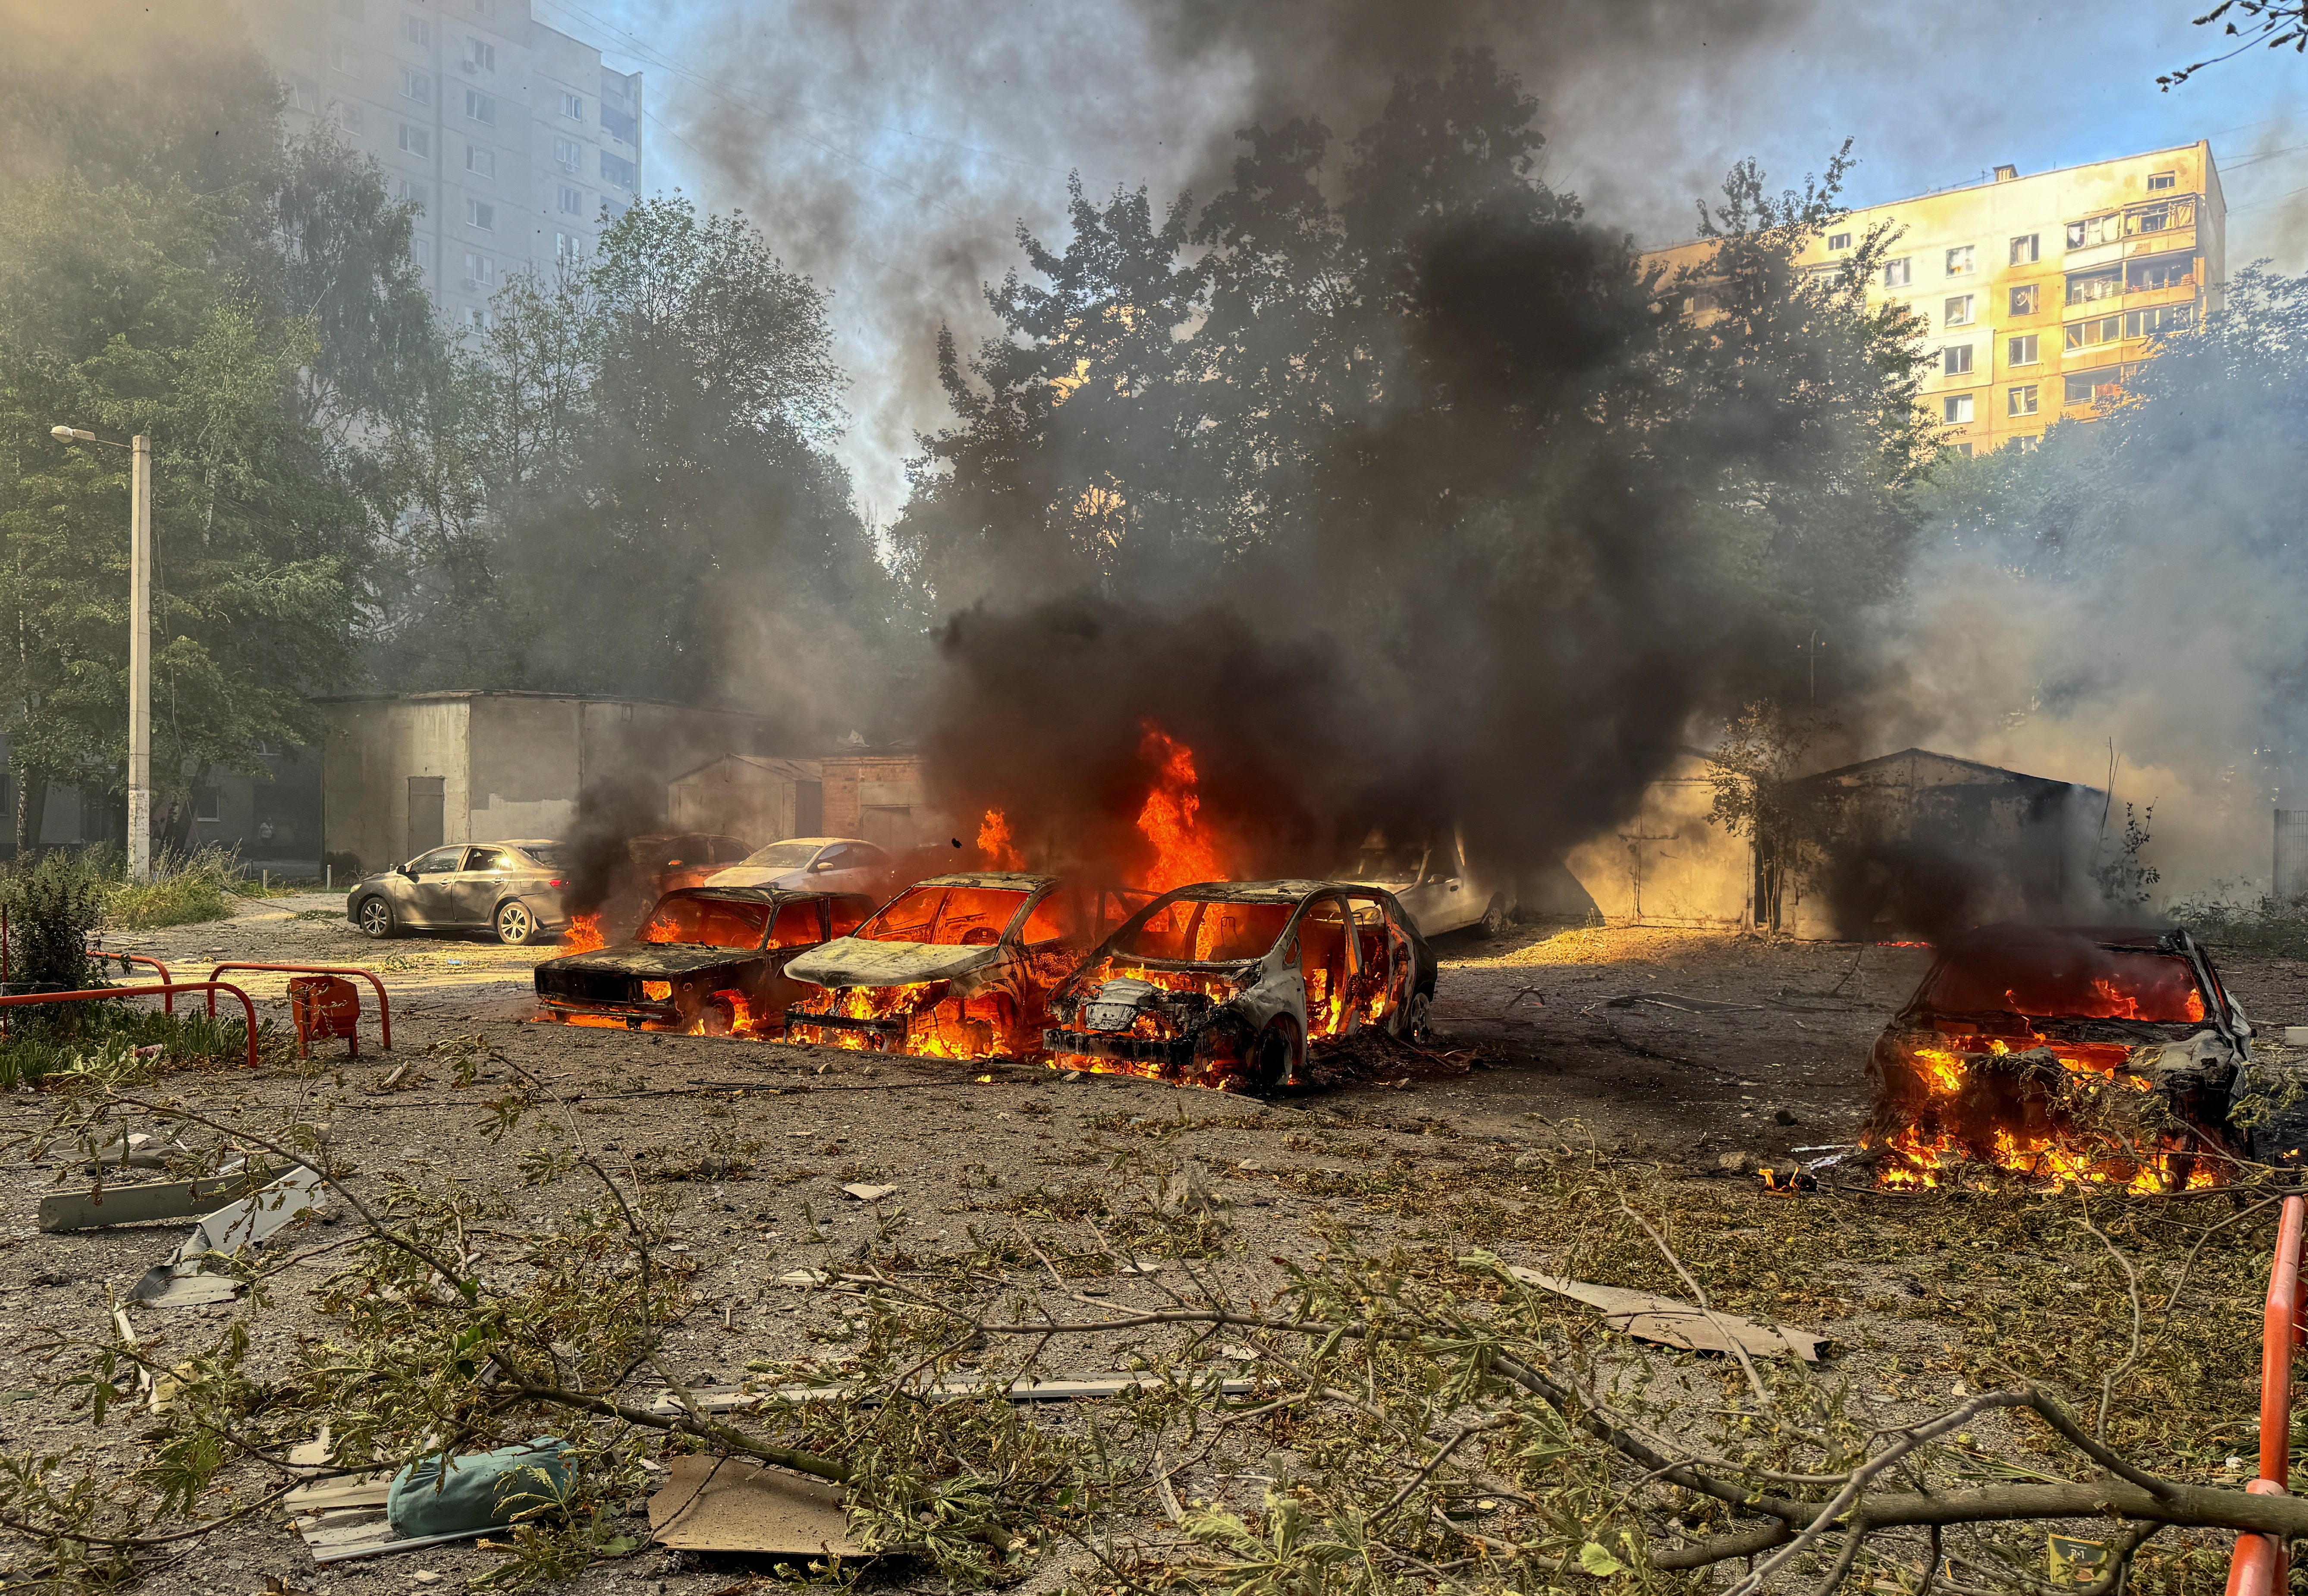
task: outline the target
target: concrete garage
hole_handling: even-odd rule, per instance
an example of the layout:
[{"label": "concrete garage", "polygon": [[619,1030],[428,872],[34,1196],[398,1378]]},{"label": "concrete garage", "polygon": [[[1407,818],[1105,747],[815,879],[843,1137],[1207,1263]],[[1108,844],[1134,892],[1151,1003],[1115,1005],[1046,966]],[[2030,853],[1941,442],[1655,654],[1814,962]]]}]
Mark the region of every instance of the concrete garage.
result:
[{"label": "concrete garage", "polygon": [[773,756],[790,752],[781,725],[764,717],[644,701],[535,692],[469,690],[319,700],[329,718],[323,774],[326,848],[339,877],[398,862],[444,843],[566,835],[575,819],[579,792],[598,777],[655,771],[667,780],[732,755]]}]

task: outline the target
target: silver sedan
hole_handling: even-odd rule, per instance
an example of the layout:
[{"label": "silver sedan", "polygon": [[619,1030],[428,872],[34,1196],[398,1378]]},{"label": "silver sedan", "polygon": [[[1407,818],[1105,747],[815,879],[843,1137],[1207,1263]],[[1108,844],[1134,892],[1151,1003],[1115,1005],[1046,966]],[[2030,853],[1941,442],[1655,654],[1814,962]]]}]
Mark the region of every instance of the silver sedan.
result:
[{"label": "silver sedan", "polygon": [[387,937],[406,930],[492,930],[500,942],[520,945],[564,928],[569,924],[563,899],[568,865],[565,844],[547,840],[519,840],[442,847],[354,884],[347,897],[347,916],[353,925],[371,937]]}]

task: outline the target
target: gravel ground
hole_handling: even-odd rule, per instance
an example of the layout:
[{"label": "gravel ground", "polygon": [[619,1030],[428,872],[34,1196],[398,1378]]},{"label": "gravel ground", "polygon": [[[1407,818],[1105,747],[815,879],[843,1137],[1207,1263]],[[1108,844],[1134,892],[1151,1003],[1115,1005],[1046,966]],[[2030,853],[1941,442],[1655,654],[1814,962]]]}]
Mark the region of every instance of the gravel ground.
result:
[{"label": "gravel ground", "polygon": [[[172,1076],[168,1088],[214,1112],[263,1117],[301,1104],[362,1169],[517,1188],[510,1149],[483,1140],[474,1103],[436,1058],[391,1094],[375,1090],[387,1068],[452,1037],[477,1036],[582,1102],[582,1126],[602,1152],[642,1170],[708,1172],[655,1188],[676,1195],[695,1308],[667,1341],[675,1367],[701,1383],[735,1377],[750,1358],[802,1356],[840,1310],[835,1298],[778,1284],[788,1271],[839,1264],[875,1234],[926,1255],[961,1247],[971,1231],[1028,1226],[1055,1247],[1083,1234],[1064,1218],[1086,1204],[1124,1205],[1150,1147],[1188,1160],[1227,1202],[1237,1249],[1217,1272],[1245,1294],[1272,1290],[1282,1258],[1307,1258],[1348,1236],[1364,1247],[1438,1238],[1431,1224],[1306,1174],[1402,1169],[1457,1178],[1472,1160],[1504,1172],[1501,1255],[1545,1268],[1553,1260],[1515,1238],[1512,1173],[1579,1147],[1716,1181],[1717,1154],[1848,1141],[1866,1109],[1861,1071],[1869,1041],[1918,980],[1927,949],[1801,944],[1692,931],[1518,929],[1496,942],[1449,939],[1436,1007],[1447,1059],[1274,1103],[1217,1097],[1123,1077],[1065,1078],[1025,1065],[969,1069],[775,1045],[529,1024],[529,967],[554,952],[426,937],[371,944],[344,924],[340,895],[245,903],[230,921],[108,940],[108,946],[166,959],[183,979],[221,960],[368,964],[383,974],[393,998],[394,1054],[380,1054],[366,1024],[360,1058],[312,1078],[234,1071]],[[19,1148],[1,1153],[0,1449],[53,1448],[89,1434],[86,1419],[45,1392],[44,1369],[26,1349],[39,1328],[94,1333],[104,1306],[189,1231],[178,1223],[51,1237],[34,1229],[39,1197],[84,1178]],[[197,1596],[253,1596],[273,1576],[319,1596],[403,1589],[421,1568],[461,1585],[495,1565],[492,1553],[455,1547],[316,1570],[285,1526],[254,1524],[197,1546],[148,1588]],[[584,1574],[579,1586],[719,1593],[733,1574],[655,1549]],[[2262,1022],[2308,1022],[2308,966],[2269,961],[2224,966],[2242,1002]],[[292,1266],[258,1333],[258,1372],[299,1333],[322,1328],[304,1290],[323,1270]],[[1933,1342],[1941,1333],[1853,1308],[1809,1326],[1881,1351]],[[139,1329],[185,1345],[234,1308],[139,1313]],[[278,1253],[292,1259],[345,1238],[350,1224],[335,1220],[293,1234]],[[38,1098],[0,1100],[0,1123],[21,1133],[45,1122]],[[1118,1278],[1103,1284],[1115,1305],[1154,1299],[1151,1282]],[[879,1203],[857,1203],[837,1188],[857,1179],[898,1187]],[[100,1442],[125,1461],[133,1423],[115,1418]],[[282,977],[248,978],[277,1014]],[[1058,1559],[1029,1583],[1055,1583]]]}]

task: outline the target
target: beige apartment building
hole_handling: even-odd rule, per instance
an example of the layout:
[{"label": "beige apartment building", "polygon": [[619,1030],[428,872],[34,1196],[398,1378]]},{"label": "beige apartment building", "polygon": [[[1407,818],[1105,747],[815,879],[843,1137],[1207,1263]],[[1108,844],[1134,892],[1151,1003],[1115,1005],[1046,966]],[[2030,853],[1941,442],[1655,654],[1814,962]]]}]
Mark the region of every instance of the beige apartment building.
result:
[{"label": "beige apartment building", "polygon": [[[1897,301],[1915,312],[1930,357],[1921,397],[1946,446],[1970,455],[2014,443],[2029,448],[2055,419],[2090,419],[2122,393],[2132,372],[2156,354],[2158,340],[2218,308],[2225,279],[2225,203],[2209,142],[2032,175],[2000,165],[1991,180],[1850,211],[1812,245],[1801,262],[1807,271],[1833,273],[1879,226],[1892,229],[1886,258],[1870,277],[1870,302]],[[1712,246],[1704,240],[1646,254],[1645,261],[1674,270],[1705,261]],[[1684,297],[1684,313],[1702,317],[1712,307],[1702,285]]]}]

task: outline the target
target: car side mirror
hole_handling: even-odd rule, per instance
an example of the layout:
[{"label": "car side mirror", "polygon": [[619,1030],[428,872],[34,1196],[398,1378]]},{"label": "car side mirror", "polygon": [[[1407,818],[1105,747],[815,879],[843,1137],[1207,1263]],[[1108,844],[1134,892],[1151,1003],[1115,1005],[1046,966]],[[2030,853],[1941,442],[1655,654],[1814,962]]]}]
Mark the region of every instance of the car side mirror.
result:
[{"label": "car side mirror", "polygon": [[396,867],[398,873],[411,880],[418,879],[419,872],[410,864],[405,863]]},{"label": "car side mirror", "polygon": [[807,867],[808,873],[822,873],[829,869],[829,866],[826,861],[820,859],[812,862]]}]

